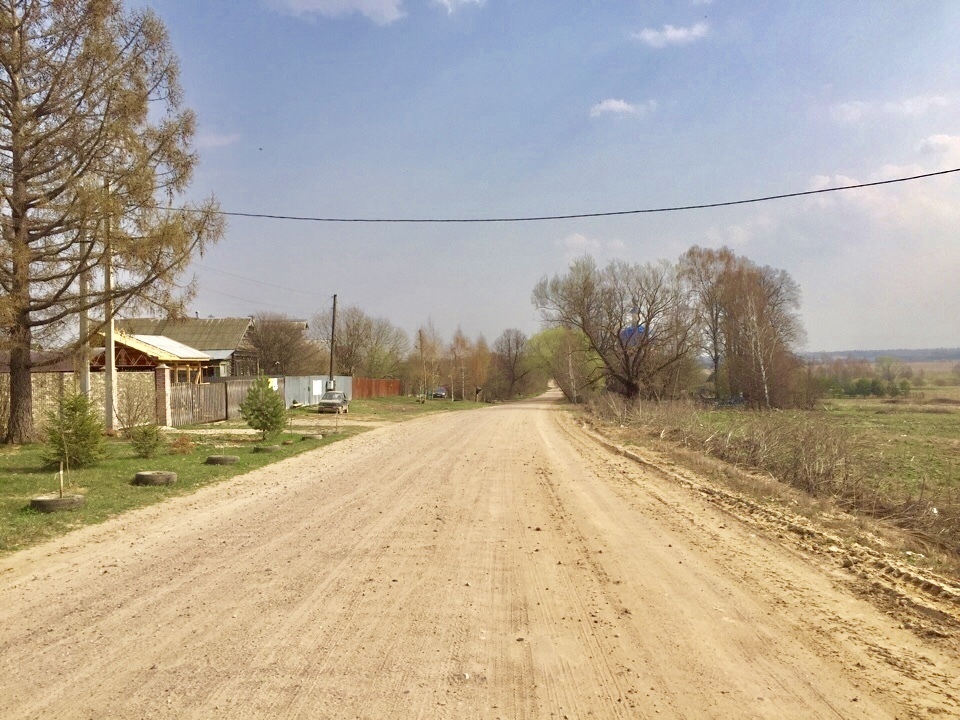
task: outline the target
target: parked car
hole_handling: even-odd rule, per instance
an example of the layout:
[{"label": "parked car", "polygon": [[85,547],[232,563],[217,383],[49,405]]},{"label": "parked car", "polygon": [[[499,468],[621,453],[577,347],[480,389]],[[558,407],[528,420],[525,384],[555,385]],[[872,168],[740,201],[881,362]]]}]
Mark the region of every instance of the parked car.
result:
[{"label": "parked car", "polygon": [[318,413],[328,412],[341,413],[348,413],[349,409],[349,401],[343,392],[335,391],[328,391],[323,394],[318,402]]},{"label": "parked car", "polygon": [[439,387],[434,390],[432,397],[434,399],[446,399],[447,395],[447,391],[445,387]]}]

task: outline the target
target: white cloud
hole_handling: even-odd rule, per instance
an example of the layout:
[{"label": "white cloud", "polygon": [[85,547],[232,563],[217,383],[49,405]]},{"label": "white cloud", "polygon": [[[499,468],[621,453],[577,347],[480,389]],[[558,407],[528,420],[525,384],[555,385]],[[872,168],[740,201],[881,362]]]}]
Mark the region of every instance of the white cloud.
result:
[{"label": "white cloud", "polygon": [[951,104],[948,98],[941,96],[934,95],[932,96],[921,96],[910,98],[897,102],[889,102],[884,104],[884,110],[889,113],[910,116],[922,116],[932,109],[937,108],[947,107]]},{"label": "white cloud", "polygon": [[906,117],[921,117],[936,109],[948,107],[953,103],[949,98],[939,95],[917,96],[896,101],[890,101],[882,103],[859,101],[848,101],[834,104],[830,108],[830,113],[834,120],[841,124],[859,124],[871,117],[884,115]]},{"label": "white cloud", "polygon": [[351,14],[355,12],[360,13],[379,25],[387,25],[401,19],[405,14],[402,8],[403,0],[272,0],[272,4],[278,9],[296,16],[303,16],[317,14],[329,17],[334,17]]},{"label": "white cloud", "polygon": [[919,149],[922,154],[943,156],[943,160],[948,162],[955,163],[960,162],[960,136],[954,136],[943,134],[936,134],[928,137],[921,141]]},{"label": "white cloud", "polygon": [[625,244],[619,239],[604,240],[588,237],[579,233],[573,233],[557,241],[558,245],[564,249],[563,255],[564,263],[568,264],[577,258],[586,255],[592,256],[598,263],[602,264],[623,254],[626,248]]},{"label": "white cloud", "polygon": [[[802,286],[803,314],[811,350],[828,349],[956,346],[958,339],[956,328],[942,321],[960,314],[960,296],[955,279],[960,273],[960,253],[953,239],[960,220],[960,209],[955,200],[960,184],[960,177],[950,175],[908,182],[827,193],[725,211],[738,217],[731,222],[711,224],[702,230],[700,244],[727,246],[759,263],[785,268]],[[918,144],[916,156],[903,165],[879,165],[861,175],[824,174],[811,177],[806,188],[816,190],[905,177],[960,166],[960,136],[932,135]]]},{"label": "white cloud", "polygon": [[778,227],[778,220],[770,215],[764,214],[759,214],[740,223],[731,224],[721,227],[714,226],[707,229],[705,235],[710,246],[728,246],[735,250],[742,250],[747,247],[753,242],[774,235]]},{"label": "white cloud", "polygon": [[667,24],[659,31],[648,27],[638,33],[634,33],[634,37],[655,48],[663,48],[670,45],[682,45],[691,43],[706,37],[709,32],[709,27],[707,23],[701,22],[689,27],[677,27]]},{"label": "white cloud", "polygon": [[871,107],[868,103],[860,101],[849,101],[832,105],[829,112],[835,121],[842,124],[856,124],[860,123],[871,109]]},{"label": "white cloud", "polygon": [[595,118],[605,114],[628,115],[643,116],[656,110],[657,106],[656,101],[652,100],[637,104],[628,102],[622,99],[609,98],[595,104],[590,111],[590,116]]},{"label": "white cloud", "polygon": [[480,6],[484,4],[486,0],[436,0],[434,1],[443,6],[447,9],[448,14],[451,14],[459,8],[468,5],[476,5]]},{"label": "white cloud", "polygon": [[223,147],[235,144],[240,141],[241,137],[239,133],[222,134],[208,133],[201,133],[196,140],[196,146],[201,149],[206,149]]}]

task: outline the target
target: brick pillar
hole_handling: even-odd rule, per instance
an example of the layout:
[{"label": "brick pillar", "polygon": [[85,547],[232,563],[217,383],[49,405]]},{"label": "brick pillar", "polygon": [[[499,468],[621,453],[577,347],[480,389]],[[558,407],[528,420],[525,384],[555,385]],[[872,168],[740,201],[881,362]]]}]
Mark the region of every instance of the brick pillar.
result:
[{"label": "brick pillar", "polygon": [[172,426],[172,416],[170,394],[170,368],[163,363],[155,368],[156,420],[158,425],[168,427]]}]

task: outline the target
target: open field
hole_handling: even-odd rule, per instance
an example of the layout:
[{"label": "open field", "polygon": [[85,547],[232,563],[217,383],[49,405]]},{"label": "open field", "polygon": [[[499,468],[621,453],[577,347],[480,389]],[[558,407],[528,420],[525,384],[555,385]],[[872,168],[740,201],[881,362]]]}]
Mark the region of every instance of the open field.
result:
[{"label": "open field", "polygon": [[[58,490],[57,471],[43,464],[40,445],[0,448],[0,554],[22,549],[88,524],[95,524],[122,513],[196,491],[200,487],[219,482],[291,456],[347,438],[371,428],[422,415],[479,406],[474,403],[431,401],[421,404],[412,398],[397,397],[354,401],[347,416],[321,415],[306,408],[290,411],[289,431],[271,442],[292,441],[273,453],[256,453],[254,448],[261,443],[258,434],[241,421],[197,426],[169,431],[166,439],[189,438],[194,448],[186,454],[174,454],[165,450],[152,459],[137,459],[129,442],[118,438],[108,441],[108,458],[93,467],[72,470],[66,480],[66,492],[83,494],[87,497],[82,508],[66,512],[45,514],[29,509],[30,497]],[[135,473],[148,470],[176,471],[178,479],[175,485],[139,487],[130,484]],[[206,457],[217,454],[237,455],[240,459],[236,465],[204,465]],[[323,434],[323,439],[302,440],[304,434]]]},{"label": "open field", "polygon": [[938,392],[935,398],[919,402],[908,400],[897,402],[874,399],[831,400],[826,403],[822,416],[827,425],[849,431],[858,450],[858,460],[863,473],[879,482],[900,483],[907,492],[918,492],[924,487],[960,487],[960,399],[954,404],[937,402]]},{"label": "open field", "polygon": [[922,547],[946,552],[954,568],[960,563],[960,401],[930,391],[904,399],[849,399],[825,401],[817,410],[758,412],[728,408],[711,408],[686,404],[624,403],[612,397],[595,403],[592,410],[597,417],[615,423],[621,441],[645,444],[651,440],[713,457],[743,469],[764,474],[819,500],[833,500],[844,509],[878,518],[908,531]]}]

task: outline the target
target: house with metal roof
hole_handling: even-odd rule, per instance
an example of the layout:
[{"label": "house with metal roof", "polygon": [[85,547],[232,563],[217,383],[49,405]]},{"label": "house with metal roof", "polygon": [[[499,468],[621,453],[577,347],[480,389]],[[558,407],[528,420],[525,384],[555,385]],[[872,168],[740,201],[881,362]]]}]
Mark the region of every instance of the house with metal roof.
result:
[{"label": "house with metal roof", "polygon": [[252,318],[185,318],[171,319],[149,318],[115,320],[117,330],[132,336],[161,336],[202,352],[209,358],[202,366],[202,376],[204,380],[232,376],[255,376],[259,371],[257,355],[247,336],[253,325]]}]

